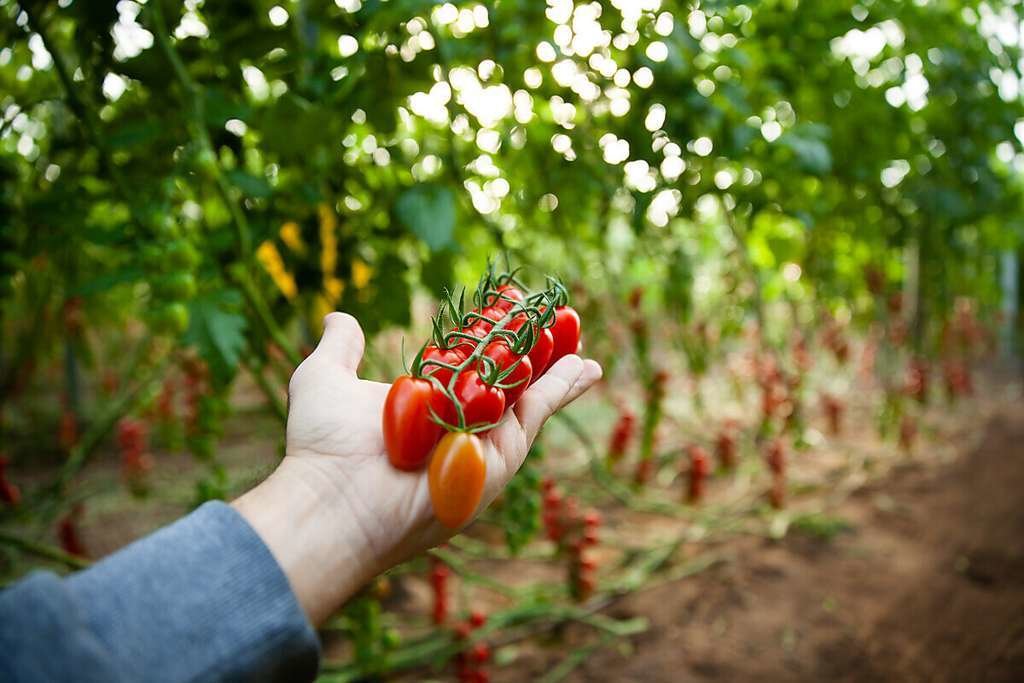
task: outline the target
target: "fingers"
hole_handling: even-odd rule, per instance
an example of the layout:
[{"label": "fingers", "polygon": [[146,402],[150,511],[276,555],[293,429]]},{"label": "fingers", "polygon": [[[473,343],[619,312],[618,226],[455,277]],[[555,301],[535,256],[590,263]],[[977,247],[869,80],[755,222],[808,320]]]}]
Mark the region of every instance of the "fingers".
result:
[{"label": "fingers", "polygon": [[363,355],[365,344],[365,338],[358,321],[351,315],[339,312],[334,312],[327,315],[324,320],[324,330],[323,335],[314,353],[354,373],[357,369]]},{"label": "fingers", "polygon": [[584,360],[574,354],[561,359],[545,372],[540,379],[525,392],[514,408],[517,417],[526,435],[528,443],[532,443],[538,432],[548,418],[558,410],[566,406],[587,390],[601,377],[602,371],[600,365],[592,360]]}]

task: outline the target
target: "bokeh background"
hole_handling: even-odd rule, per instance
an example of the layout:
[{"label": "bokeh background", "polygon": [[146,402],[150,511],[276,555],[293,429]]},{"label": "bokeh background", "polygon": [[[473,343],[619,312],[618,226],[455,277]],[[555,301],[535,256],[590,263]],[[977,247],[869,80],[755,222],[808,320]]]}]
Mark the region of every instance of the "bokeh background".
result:
[{"label": "bokeh background", "polygon": [[[431,2],[426,0],[0,1],[0,527],[0,568],[9,581],[35,566],[77,568],[205,501],[244,491],[281,457],[287,376],[319,337],[323,314],[340,308],[357,316],[371,340],[363,374],[390,382],[424,339],[438,296],[473,284],[489,261],[538,285],[549,272],[564,278],[584,319],[584,350],[604,363],[608,380],[549,435],[550,453],[515,484],[517,505],[499,504],[496,514],[509,539],[471,538],[452,551],[493,562],[540,536],[541,476],[601,483],[608,499],[638,514],[669,513],[695,523],[670,491],[691,470],[694,442],[712,450],[726,428],[753,463],[742,488],[722,483],[720,504],[778,536],[781,523],[756,488],[778,469],[761,455],[778,439],[797,452],[827,449],[833,469],[808,473],[806,528],[832,538],[822,506],[839,475],[877,473],[832,423],[846,416],[884,457],[906,457],[919,431],[942,441],[946,427],[984,438],[984,420],[1017,390],[1005,360],[1018,352],[1021,238],[1024,234],[1023,6],[1011,0],[703,0]],[[421,557],[392,581],[397,597],[368,596],[338,622],[332,672],[341,678],[443,663],[457,651],[440,628],[421,636],[441,649],[412,650],[386,627],[421,611],[426,589],[400,577],[426,571]],[[517,664],[525,671],[572,674],[586,657],[555,659],[542,648]],[[577,634],[552,646],[554,652],[583,652],[593,641]],[[637,470],[616,479],[615,438]],[[630,639],[637,631],[605,623],[599,638]],[[629,589],[608,578],[607,595]],[[947,413],[962,398],[965,414]]]}]

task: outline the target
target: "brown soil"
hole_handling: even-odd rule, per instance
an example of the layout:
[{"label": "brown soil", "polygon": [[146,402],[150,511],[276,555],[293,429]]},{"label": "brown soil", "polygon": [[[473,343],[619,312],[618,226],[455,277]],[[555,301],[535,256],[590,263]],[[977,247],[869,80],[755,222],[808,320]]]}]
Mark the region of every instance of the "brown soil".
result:
[{"label": "brown soil", "polygon": [[[618,617],[646,616],[651,627],[622,648],[608,647],[596,649],[567,680],[647,681],[712,680],[813,681],[1024,681],[1024,405],[1003,407],[986,423],[981,444],[954,461],[938,465],[915,462],[896,467],[890,475],[858,490],[834,511],[853,528],[829,540],[793,532],[778,542],[748,537],[726,543],[729,560],[700,575],[645,590],[622,599],[607,614]],[[531,680],[558,664],[570,648],[594,640],[593,630],[573,625],[557,645],[522,653],[512,667],[496,671],[498,681]]]}]

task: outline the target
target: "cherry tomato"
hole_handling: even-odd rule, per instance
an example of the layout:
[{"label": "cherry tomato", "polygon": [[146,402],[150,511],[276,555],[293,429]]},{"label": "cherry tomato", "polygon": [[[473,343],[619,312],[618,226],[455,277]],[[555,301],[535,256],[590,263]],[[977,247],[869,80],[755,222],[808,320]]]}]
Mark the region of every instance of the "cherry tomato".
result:
[{"label": "cherry tomato", "polygon": [[428,472],[428,486],[435,515],[441,524],[450,529],[457,529],[464,525],[474,514],[482,496],[486,474],[486,464],[480,439],[475,435],[464,432],[450,432],[443,437],[434,449]]},{"label": "cherry tomato", "polygon": [[[427,346],[423,354],[422,359],[442,362],[450,365],[457,366],[464,362],[467,356],[464,345],[461,344],[449,349],[441,349],[434,345]],[[435,377],[447,388],[453,373],[451,370],[433,365],[426,365],[423,370],[423,375]]]},{"label": "cherry tomato", "polygon": [[499,287],[497,291],[500,297],[492,303],[491,307],[502,311],[506,313],[512,309],[517,303],[524,301],[525,297],[522,291],[513,285],[507,284]]},{"label": "cherry tomato", "polygon": [[562,357],[575,353],[580,345],[580,317],[574,309],[568,306],[558,306],[555,311],[555,322],[551,329],[554,340],[554,344],[551,356],[550,363],[553,364]]},{"label": "cherry tomato", "polygon": [[389,391],[384,404],[382,426],[385,444],[390,463],[396,468],[408,471],[417,470],[425,464],[432,450],[444,433],[444,428],[431,419],[430,407],[440,417],[450,423],[455,423],[454,408],[450,400],[427,379],[403,375],[396,380]]},{"label": "cherry tomato", "polygon": [[536,381],[546,370],[550,366],[554,343],[554,339],[550,329],[545,328],[539,331],[534,347],[528,354],[533,371],[531,382]]},{"label": "cherry tomato", "polygon": [[516,384],[503,390],[505,394],[505,408],[512,407],[530,384],[532,376],[532,365],[528,356],[522,357],[516,355],[505,340],[497,340],[490,343],[483,354],[493,360],[503,372],[514,365],[515,367],[511,373],[503,380],[501,384]]},{"label": "cherry tomato", "polygon": [[504,412],[506,401],[505,393],[502,389],[485,383],[476,370],[468,370],[461,373],[457,379],[454,390],[457,399],[462,407],[464,420],[467,427],[488,423],[497,423],[501,418]]}]

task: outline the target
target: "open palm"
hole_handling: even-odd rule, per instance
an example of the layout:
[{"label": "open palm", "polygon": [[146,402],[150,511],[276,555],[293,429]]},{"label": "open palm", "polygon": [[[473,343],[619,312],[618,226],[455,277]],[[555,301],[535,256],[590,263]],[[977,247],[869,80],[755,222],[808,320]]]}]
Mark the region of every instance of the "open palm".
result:
[{"label": "open palm", "polygon": [[[361,379],[355,374],[364,350],[364,336],[354,317],[334,312],[325,319],[325,332],[316,350],[299,366],[291,379],[286,460],[305,472],[313,489],[328,487],[345,508],[382,570],[453,535],[433,517],[425,470],[413,473],[393,469],[386,458],[381,426],[382,407],[390,385]],[[496,497],[520,467],[531,444],[546,419],[587,390],[602,375],[598,363],[574,355],[561,359],[528,389],[496,428],[482,439],[487,466],[487,478],[478,513]]]}]

